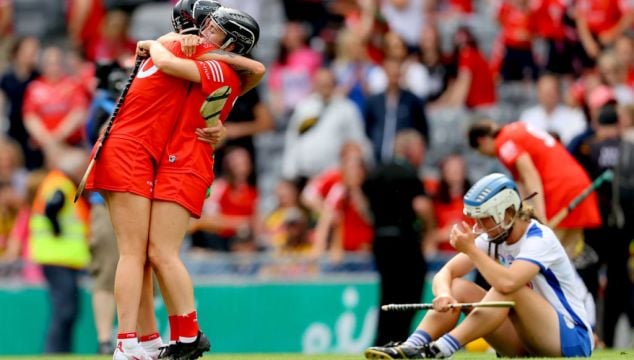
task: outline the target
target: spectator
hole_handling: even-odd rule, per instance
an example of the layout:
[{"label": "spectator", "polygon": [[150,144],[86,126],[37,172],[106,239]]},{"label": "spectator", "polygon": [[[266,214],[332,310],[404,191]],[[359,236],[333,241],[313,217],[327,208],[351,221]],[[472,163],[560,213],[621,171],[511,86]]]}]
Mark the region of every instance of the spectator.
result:
[{"label": "spectator", "polygon": [[[496,157],[511,173],[522,190],[522,197],[534,195],[535,216],[542,221],[550,221],[558,211],[568,206],[573,199],[590,185],[591,181],[587,174],[577,161],[568,153],[564,147],[548,134],[523,123],[516,122],[501,127],[491,120],[483,120],[473,123],[469,129],[468,137],[470,146],[485,156]],[[572,260],[578,257],[583,246],[583,229],[599,227],[601,223],[596,195],[592,194],[583,201],[562,221],[555,228],[556,234]]]},{"label": "spectator", "polygon": [[537,85],[537,95],[539,104],[523,111],[520,116],[520,120],[533,127],[549,133],[555,133],[561,140],[565,146],[576,136],[582,133],[586,127],[586,122],[582,112],[562,104],[560,90],[561,84],[557,75],[545,74],[539,77]]},{"label": "spectator", "polygon": [[626,68],[627,74],[627,83],[630,87],[634,87],[634,41],[630,35],[621,35],[616,41],[614,45],[614,49],[616,56],[621,64]]},{"label": "spectator", "polygon": [[368,59],[366,50],[352,31],[343,29],[338,33],[337,40],[336,56],[331,66],[336,78],[338,86],[338,92],[352,100],[358,106],[360,111],[362,111],[367,97],[369,93],[367,79],[375,65]]},{"label": "spectator", "polygon": [[29,84],[24,97],[24,118],[25,126],[30,135],[39,147],[45,148],[67,144],[72,145],[78,145],[82,140],[82,132],[81,127],[85,120],[87,105],[87,100],[81,86],[64,74],[63,54],[61,49],[56,47],[50,47],[44,50],[42,58],[42,77]]},{"label": "spectator", "polygon": [[282,170],[283,176],[290,179],[306,179],[314,176],[337,163],[338,155],[344,143],[352,139],[363,144],[367,142],[363,130],[363,120],[359,111],[352,101],[335,93],[335,80],[334,75],[329,69],[320,69],[315,76],[315,92],[309,97],[300,102],[294,112],[286,132]]},{"label": "spectator", "polygon": [[117,60],[124,57],[132,56],[135,54],[136,44],[129,36],[128,30],[129,24],[129,15],[121,10],[110,10],[105,15],[100,33],[94,44],[90,55],[86,58],[92,59],[96,62],[105,62]]},{"label": "spectator", "polygon": [[479,49],[475,38],[469,29],[465,27],[460,27],[454,35],[454,60],[457,66],[458,70],[457,78],[448,90],[445,95],[438,100],[438,105],[442,105],[456,107],[465,107],[472,110],[489,108],[495,104],[496,100],[495,86],[493,74],[487,62]]},{"label": "spectator", "polygon": [[16,142],[10,139],[0,139],[0,255],[4,252],[8,245],[9,237],[15,224],[20,210],[23,206],[25,193],[26,178],[27,174],[23,168],[23,161],[22,154],[19,147]]},{"label": "spectator", "polygon": [[598,57],[598,68],[605,83],[610,86],[618,103],[621,104],[625,104],[634,103],[634,92],[631,86],[627,83],[628,71],[628,67],[620,61],[615,52],[611,50],[606,50]]},{"label": "spectator", "polygon": [[[221,170],[219,165],[222,164],[226,149],[234,147],[240,147],[246,149],[249,153],[252,163],[252,168],[257,169],[256,162],[257,158],[256,153],[256,148],[254,144],[254,136],[261,133],[268,131],[274,128],[274,120],[267,104],[261,100],[258,90],[254,89],[239,97],[224,124],[226,131],[226,141],[214,149],[214,163],[216,167],[215,173],[219,174]],[[252,182],[256,183],[256,173],[254,170]]]},{"label": "spectator", "polygon": [[418,44],[422,28],[428,22],[431,9],[425,0],[387,0],[381,2],[381,12],[387,20],[390,29],[396,32],[405,42],[409,48],[415,48]]},{"label": "spectator", "polygon": [[9,59],[5,58],[8,51],[9,44],[13,30],[13,7],[12,0],[0,0],[0,48],[3,54],[0,58],[0,71],[3,71]]},{"label": "spectator", "polygon": [[48,287],[51,310],[51,316],[45,348],[45,353],[70,353],[72,348],[72,331],[79,312],[79,273],[90,261],[88,241],[88,206],[83,198],[74,204],[73,199],[78,184],[87,165],[87,157],[83,150],[69,148],[61,150],[54,158],[53,167],[40,186],[34,201],[31,220],[29,225],[31,250],[34,262],[41,264]]},{"label": "spectator", "polygon": [[373,231],[371,223],[371,219],[361,187],[367,172],[362,157],[347,156],[343,158],[340,165],[342,176],[341,182],[334,184],[327,195],[315,229],[314,244],[315,242],[313,257],[320,257],[327,249],[331,262],[338,263],[342,261],[346,252],[366,252],[370,251],[373,235]]},{"label": "spectator", "polygon": [[451,78],[455,78],[455,68],[449,65],[450,60],[442,53],[440,36],[437,28],[434,25],[430,24],[423,28],[420,43],[420,61],[426,67],[429,74],[429,79],[427,99],[429,102],[437,100],[447,89]]},{"label": "spectator", "polygon": [[265,242],[278,254],[307,254],[312,246],[310,241],[308,232],[309,218],[307,213],[303,208],[299,198],[299,190],[297,184],[290,180],[283,179],[278,182],[276,189],[277,206],[272,212],[267,215],[264,221],[264,232]]},{"label": "spectator", "polygon": [[[373,216],[374,235],[373,244],[373,254],[380,279],[380,304],[399,303],[414,303],[420,301],[425,280],[426,265],[422,252],[421,242],[423,228],[419,219],[426,219],[425,224],[431,224],[431,204],[425,196],[425,191],[418,172],[424,161],[425,147],[423,139],[419,132],[411,129],[399,131],[394,140],[394,159],[379,166],[369,174],[362,187],[367,198],[369,208]],[[376,344],[384,344],[393,339],[404,338],[409,332],[415,314],[411,312],[379,312]]]},{"label": "spectator", "polygon": [[376,163],[387,163],[392,160],[396,133],[404,129],[414,129],[419,132],[424,139],[429,139],[428,125],[421,100],[412,93],[400,87],[403,74],[400,60],[389,58],[384,61],[383,67],[386,74],[388,83],[385,91],[369,98],[364,112],[366,133],[372,144],[374,157]]},{"label": "spectator", "polygon": [[1,103],[4,106],[2,115],[8,116],[8,135],[19,143],[25,156],[26,168],[33,169],[40,167],[43,163],[42,153],[36,147],[25,128],[23,111],[24,95],[29,84],[34,80],[39,77],[39,73],[37,69],[37,62],[39,51],[39,42],[35,37],[16,38],[10,52],[10,66],[0,79],[0,88],[3,94]]},{"label": "spectator", "polygon": [[308,96],[312,89],[314,77],[321,64],[321,57],[319,53],[311,49],[307,44],[308,35],[300,22],[287,22],[284,35],[281,41],[278,56],[271,68],[268,82],[270,101],[273,114],[277,121],[281,121],[284,128],[291,113],[301,100]]},{"label": "spectator", "polygon": [[256,249],[255,236],[254,232],[256,221],[257,189],[247,181],[251,175],[252,169],[248,151],[242,148],[227,149],[223,165],[223,173],[221,178],[215,180],[211,188],[211,195],[205,202],[201,218],[191,223],[190,230],[192,234],[192,244],[193,248],[220,251],[252,251]]},{"label": "spectator", "polygon": [[[384,40],[385,50],[385,59],[392,59],[401,63],[402,76],[400,82],[402,88],[413,93],[423,101],[429,96],[429,73],[426,67],[418,61],[414,56],[410,56],[405,43],[401,37],[395,32],[388,32],[385,36]],[[388,75],[383,67],[374,67],[368,76],[369,93],[374,94],[385,92],[389,84]]]},{"label": "spectator", "polygon": [[634,19],[634,9],[626,1],[616,0],[597,1],[589,0],[580,0],[575,3],[575,20],[583,52],[581,57],[584,63],[585,67],[589,68],[593,67],[602,49],[612,45],[616,39],[622,35],[625,31],[631,27]]},{"label": "spectator", "polygon": [[68,34],[71,40],[77,48],[82,50],[86,54],[86,58],[92,61],[98,60],[97,55],[97,47],[103,31],[103,24],[106,14],[105,5],[104,0],[69,0],[67,3],[67,26]]},{"label": "spectator", "polygon": [[533,14],[528,0],[504,0],[501,4],[498,10],[497,18],[502,28],[501,35],[501,40],[503,48],[503,56],[501,60],[500,68],[501,76],[504,81],[517,81],[527,79],[536,80],[538,71],[532,51],[532,45],[535,28],[535,18]]},{"label": "spectator", "polygon": [[446,157],[441,161],[440,168],[440,181],[436,190],[432,195],[433,210],[435,227],[429,232],[424,244],[425,246],[425,254],[427,258],[431,257],[438,252],[456,252],[449,242],[449,232],[454,224],[459,224],[466,219],[463,214],[463,197],[471,185],[466,175],[466,164],[462,154],[456,153]]},{"label": "spectator", "polygon": [[546,41],[547,53],[543,69],[547,71],[558,75],[573,74],[576,70],[573,63],[573,53],[574,47],[571,40],[568,35],[571,31],[567,13],[568,9],[568,5],[566,0],[538,0],[531,16],[534,18],[536,35],[542,38]]},{"label": "spectator", "polygon": [[26,196],[17,215],[8,239],[6,250],[0,257],[0,262],[7,262],[9,263],[21,261],[22,265],[22,280],[29,284],[40,284],[45,280],[40,267],[32,262],[31,248],[29,245],[29,222],[31,217],[33,202],[35,198],[37,190],[48,173],[44,170],[34,170],[28,174],[26,185]]}]

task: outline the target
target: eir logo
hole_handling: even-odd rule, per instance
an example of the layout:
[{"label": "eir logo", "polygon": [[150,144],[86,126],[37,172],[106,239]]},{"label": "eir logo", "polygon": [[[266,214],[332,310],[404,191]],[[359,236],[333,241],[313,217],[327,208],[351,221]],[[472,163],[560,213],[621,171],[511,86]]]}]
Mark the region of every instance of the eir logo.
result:
[{"label": "eir logo", "polygon": [[[139,78],[146,78],[152,75],[158,71],[159,69],[152,63],[150,63],[150,57],[142,62],[140,69],[136,77]],[[146,69],[146,68],[149,62],[152,66],[148,69]]]}]

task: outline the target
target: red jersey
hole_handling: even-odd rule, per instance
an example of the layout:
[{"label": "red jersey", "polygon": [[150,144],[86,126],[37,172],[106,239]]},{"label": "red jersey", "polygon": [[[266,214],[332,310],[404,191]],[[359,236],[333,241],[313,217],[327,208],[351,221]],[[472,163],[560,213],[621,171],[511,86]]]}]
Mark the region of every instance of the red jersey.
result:
[{"label": "red jersey", "polygon": [[529,8],[523,9],[515,6],[511,3],[506,1],[500,5],[498,13],[498,20],[502,28],[502,37],[504,45],[509,47],[523,49],[530,49],[532,45],[533,21]]},{"label": "red jersey", "polygon": [[[515,164],[519,156],[525,153],[529,155],[540,176],[543,187],[547,219],[551,218],[560,210],[565,207],[592,182],[584,169],[567,151],[560,143],[547,133],[521,122],[516,122],[504,126],[495,140],[496,151],[499,159],[505,167],[509,169],[515,179],[519,177]],[[593,193],[585,200],[559,225],[563,228],[583,228],[600,226],[601,222],[596,195]]]},{"label": "red jersey", "polygon": [[473,13],[473,0],[449,0],[449,4],[452,10],[463,14],[469,14]]},{"label": "red jersey", "polygon": [[576,16],[585,18],[588,24],[588,28],[592,34],[597,35],[614,27],[620,20],[622,16],[632,10],[627,0],[578,0],[576,7]]},{"label": "red jersey", "polygon": [[368,249],[373,239],[373,227],[361,215],[350,199],[346,187],[341,183],[337,183],[330,190],[326,198],[325,205],[336,213],[336,217],[341,224],[342,228],[342,246],[345,251],[358,251]]},{"label": "red jersey", "polygon": [[[162,73],[153,63],[152,59],[148,58],[142,63],[138,73],[131,86],[112,128],[110,135],[113,138],[124,138],[139,142],[144,145],[155,160],[160,159],[168,139],[173,133],[175,124],[184,109],[183,105],[191,82]],[[173,42],[165,46],[176,56],[185,58],[179,42]],[[200,52],[208,50],[203,46],[199,46]]]},{"label": "red jersey", "polygon": [[493,75],[489,66],[485,59],[477,49],[468,47],[461,50],[459,54],[459,71],[465,70],[469,72],[471,76],[471,82],[465,105],[469,108],[474,108],[479,106],[495,104],[496,99]]},{"label": "red jersey", "polygon": [[[23,111],[25,115],[31,113],[39,117],[42,121],[42,125],[50,132],[54,132],[67,115],[72,111],[76,109],[84,109],[88,107],[88,102],[82,87],[75,81],[68,77],[61,79],[56,82],[51,82],[42,77],[34,81],[27,87],[24,98]],[[80,125],[65,141],[70,144],[78,144],[82,139],[82,130]]]},{"label": "red jersey", "polygon": [[566,5],[566,0],[540,0],[533,13],[536,33],[543,38],[555,40],[564,40],[566,35],[566,30],[563,22],[567,4]]},{"label": "red jersey", "polygon": [[200,108],[208,95],[223,86],[231,87],[231,92],[220,114],[220,120],[224,123],[242,90],[240,79],[233,69],[223,62],[211,60],[209,61],[196,61],[201,80],[201,84],[194,84],[185,99],[180,116],[175,128],[172,132],[166,149],[167,161],[164,155],[160,166],[164,171],[195,173],[209,183],[213,178],[213,149],[209,144],[198,140],[194,130],[198,128],[206,128],[205,122],[200,113]]}]

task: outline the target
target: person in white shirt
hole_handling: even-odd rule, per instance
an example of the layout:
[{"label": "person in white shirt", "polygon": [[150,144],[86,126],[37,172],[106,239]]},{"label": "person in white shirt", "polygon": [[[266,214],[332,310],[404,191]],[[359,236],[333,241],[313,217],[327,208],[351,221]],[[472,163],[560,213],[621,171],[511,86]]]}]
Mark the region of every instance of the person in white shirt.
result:
[{"label": "person in white shirt", "polygon": [[537,95],[539,104],[527,109],[520,114],[520,121],[524,122],[544,131],[555,134],[560,138],[563,145],[567,146],[572,139],[586,130],[587,124],[582,111],[567,106],[561,103],[560,81],[556,75],[546,74],[540,77],[537,84]]},{"label": "person in white shirt", "polygon": [[[585,308],[583,291],[579,291],[580,281],[565,251],[551,229],[535,220],[531,209],[522,203],[516,184],[504,174],[490,174],[476,182],[464,196],[464,214],[475,221],[473,228],[465,222],[454,226],[450,234],[450,242],[460,253],[451,259],[434,277],[432,287],[434,295],[433,310],[428,311],[415,332],[402,344],[368,348],[365,353],[367,359],[426,358],[448,358],[466,344],[482,337],[503,357],[590,357],[593,347],[593,334]],[[459,326],[460,310],[449,308],[450,304],[476,302],[481,301],[514,301],[514,308],[478,308],[471,310]],[[491,286],[490,290],[486,291],[474,283],[462,278],[476,267]]]},{"label": "person in white shirt", "polygon": [[331,70],[322,67],[315,75],[315,91],[308,97],[300,101],[292,114],[290,122],[286,132],[282,170],[283,176],[289,179],[312,177],[339,162],[340,150],[345,143],[351,140],[358,142],[363,145],[369,155],[369,141],[365,135],[363,118],[355,103],[345,97],[335,94],[336,81]]}]

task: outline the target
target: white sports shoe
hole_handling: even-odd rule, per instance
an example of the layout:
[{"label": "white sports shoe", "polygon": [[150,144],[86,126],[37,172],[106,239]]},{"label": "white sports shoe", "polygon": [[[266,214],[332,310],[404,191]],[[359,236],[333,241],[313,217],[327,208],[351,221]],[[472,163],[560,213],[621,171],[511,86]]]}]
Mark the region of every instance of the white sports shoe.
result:
[{"label": "white sports shoe", "polygon": [[131,349],[124,349],[121,342],[119,341],[115,350],[113,354],[113,360],[153,360],[153,358],[139,345]]},{"label": "white sports shoe", "polygon": [[140,343],[141,346],[152,360],[158,360],[161,352],[161,349],[164,345],[161,340],[162,339],[158,338],[151,341],[143,342]]}]

